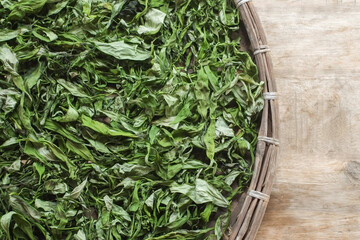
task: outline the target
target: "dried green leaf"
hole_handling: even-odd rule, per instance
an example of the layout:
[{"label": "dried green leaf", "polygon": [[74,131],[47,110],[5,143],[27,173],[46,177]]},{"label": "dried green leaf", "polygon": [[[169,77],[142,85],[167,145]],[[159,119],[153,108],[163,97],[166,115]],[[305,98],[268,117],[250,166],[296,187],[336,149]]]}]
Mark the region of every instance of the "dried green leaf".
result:
[{"label": "dried green leaf", "polygon": [[108,136],[122,136],[127,137],[136,138],[137,136],[131,133],[123,131],[119,129],[114,129],[110,128],[106,125],[103,123],[96,121],[93,120],[85,115],[82,115],[81,117],[82,125],[86,127],[90,128],[95,131]]},{"label": "dried green leaf", "polygon": [[25,92],[25,88],[23,79],[22,78],[17,71],[19,62],[15,54],[8,46],[4,44],[5,45],[0,46],[0,59],[3,64],[4,68],[10,75],[9,75],[16,86],[17,87],[21,90]]},{"label": "dried green leaf", "polygon": [[68,197],[69,197],[73,199],[78,199],[80,196],[87,183],[87,179],[85,179],[82,183],[73,189],[73,190]]},{"label": "dried green leaf", "polygon": [[160,29],[165,20],[166,14],[161,11],[157,9],[151,8],[144,17],[145,21],[145,24],[138,27],[138,28],[137,32],[140,34],[150,35],[151,34],[156,34]]},{"label": "dried green leaf", "polygon": [[106,54],[114,57],[120,60],[127,60],[142,61],[147,59],[151,57],[150,53],[151,52],[144,49],[137,44],[126,43],[123,39],[122,41],[113,42],[109,43],[98,42],[94,42],[95,45],[98,50]]}]

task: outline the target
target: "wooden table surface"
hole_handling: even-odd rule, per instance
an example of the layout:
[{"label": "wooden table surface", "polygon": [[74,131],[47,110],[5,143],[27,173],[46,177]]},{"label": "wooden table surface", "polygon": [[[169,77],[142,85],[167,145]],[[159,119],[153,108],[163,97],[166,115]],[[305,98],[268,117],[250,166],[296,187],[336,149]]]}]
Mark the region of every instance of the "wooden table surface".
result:
[{"label": "wooden table surface", "polygon": [[253,0],[263,23],[272,53],[280,100],[280,133],[281,151],[278,161],[276,178],[270,202],[263,222],[257,236],[257,240],[296,239],[326,240],[341,239],[360,239],[360,2],[355,0],[348,1],[314,0]]}]

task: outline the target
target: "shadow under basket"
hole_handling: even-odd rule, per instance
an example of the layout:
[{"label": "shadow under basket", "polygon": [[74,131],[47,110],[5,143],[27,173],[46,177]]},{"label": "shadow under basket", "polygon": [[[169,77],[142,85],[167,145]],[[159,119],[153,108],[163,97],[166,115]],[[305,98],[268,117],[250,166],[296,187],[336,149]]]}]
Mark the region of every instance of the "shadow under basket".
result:
[{"label": "shadow under basket", "polygon": [[279,133],[278,129],[279,121],[277,96],[275,80],[273,76],[273,67],[271,59],[270,52],[262,25],[252,2],[248,0],[234,0],[236,6],[239,11],[243,26],[240,27],[244,29],[242,39],[241,48],[251,52],[258,68],[260,81],[264,82],[264,90],[263,94],[265,101],[264,108],[262,112],[261,121],[260,125],[252,179],[248,189],[242,194],[233,200],[231,216],[229,228],[227,229],[223,238],[225,240],[240,240],[244,239],[249,240],[255,239],[256,234],[261,224],[269,200],[274,178],[277,157],[279,149],[279,144],[278,139]]}]

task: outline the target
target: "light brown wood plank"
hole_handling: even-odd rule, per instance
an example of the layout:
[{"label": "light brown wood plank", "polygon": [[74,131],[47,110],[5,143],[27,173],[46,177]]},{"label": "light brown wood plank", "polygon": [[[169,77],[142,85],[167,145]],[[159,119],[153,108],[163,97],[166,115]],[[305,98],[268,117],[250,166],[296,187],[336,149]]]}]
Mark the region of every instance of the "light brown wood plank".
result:
[{"label": "light brown wood plank", "polygon": [[264,220],[257,236],[259,240],[266,239],[360,239],[360,84],[360,2],[355,0],[304,0],[300,1],[290,0],[253,0],[264,26],[272,53],[275,74],[280,96],[280,134],[281,148],[273,193]]}]

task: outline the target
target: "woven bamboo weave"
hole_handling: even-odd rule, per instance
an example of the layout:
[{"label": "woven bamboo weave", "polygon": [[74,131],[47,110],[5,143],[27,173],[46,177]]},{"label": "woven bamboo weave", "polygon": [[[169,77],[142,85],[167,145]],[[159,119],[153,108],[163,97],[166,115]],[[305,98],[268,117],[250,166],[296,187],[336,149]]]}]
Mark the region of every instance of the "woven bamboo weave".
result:
[{"label": "woven bamboo weave", "polygon": [[230,226],[223,239],[230,240],[241,240],[243,239],[250,240],[254,239],[262,221],[269,200],[274,178],[274,173],[276,165],[276,160],[279,149],[279,144],[278,140],[279,134],[278,128],[279,124],[279,114],[275,80],[273,76],[273,66],[270,54],[270,49],[267,43],[265,33],[253,3],[249,0],[234,0],[235,5],[238,9],[250,43],[250,49],[254,56],[256,64],[258,67],[260,80],[264,82],[264,94],[265,104],[262,114],[260,127],[252,179],[247,191],[238,198],[232,202],[232,213],[230,222]]}]

